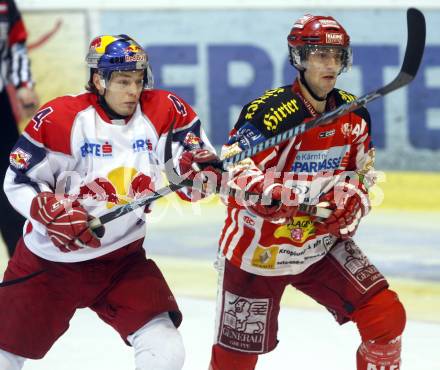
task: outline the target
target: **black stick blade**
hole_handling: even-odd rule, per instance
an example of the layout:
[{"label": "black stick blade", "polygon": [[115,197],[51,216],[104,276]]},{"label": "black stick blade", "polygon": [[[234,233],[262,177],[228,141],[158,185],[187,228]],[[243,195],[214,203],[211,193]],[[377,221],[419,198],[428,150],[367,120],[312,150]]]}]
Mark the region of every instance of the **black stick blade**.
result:
[{"label": "black stick blade", "polygon": [[425,18],[422,12],[415,8],[409,8],[407,12],[408,36],[408,42],[407,46],[401,71],[408,74],[414,78],[419,68],[423,55],[425,46],[426,34],[426,25]]},{"label": "black stick blade", "polygon": [[405,54],[401,69],[397,77],[391,82],[385,86],[377,90],[377,94],[383,95],[387,94],[410,83],[416,75],[422,60],[425,48],[426,30],[425,18],[422,12],[414,8],[409,8],[407,12],[407,25],[408,31],[407,42]]}]

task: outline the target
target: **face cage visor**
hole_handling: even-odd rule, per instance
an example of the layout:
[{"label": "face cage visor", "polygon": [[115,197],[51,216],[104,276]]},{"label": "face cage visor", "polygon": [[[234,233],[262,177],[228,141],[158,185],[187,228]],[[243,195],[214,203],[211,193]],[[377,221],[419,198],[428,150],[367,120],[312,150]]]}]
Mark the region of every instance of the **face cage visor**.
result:
[{"label": "face cage visor", "polygon": [[133,69],[126,69],[128,70],[122,69],[98,69],[98,74],[99,74],[102,86],[106,89],[109,88],[111,78],[113,72],[131,72],[140,70],[144,69],[143,86],[143,90],[152,90],[154,86],[154,77],[149,63],[147,62],[145,68]]},{"label": "face cage visor", "polygon": [[352,54],[352,50],[350,46],[346,47],[325,45],[306,45],[293,47],[289,45],[289,53],[291,64],[300,71],[306,70],[308,66],[308,56],[313,55],[318,56],[317,60],[321,59],[324,61],[328,58],[334,58],[335,61],[341,63],[341,68],[338,73],[346,72],[351,69],[353,59]]}]

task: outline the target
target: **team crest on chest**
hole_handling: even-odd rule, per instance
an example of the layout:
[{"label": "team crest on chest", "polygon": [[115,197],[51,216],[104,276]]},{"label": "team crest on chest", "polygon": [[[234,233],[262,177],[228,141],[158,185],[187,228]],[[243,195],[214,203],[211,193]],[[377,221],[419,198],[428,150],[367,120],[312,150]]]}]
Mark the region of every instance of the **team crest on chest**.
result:
[{"label": "team crest on chest", "polygon": [[344,136],[345,137],[349,137],[351,135],[352,129],[352,124],[348,122],[345,123],[341,125],[341,131]]}]

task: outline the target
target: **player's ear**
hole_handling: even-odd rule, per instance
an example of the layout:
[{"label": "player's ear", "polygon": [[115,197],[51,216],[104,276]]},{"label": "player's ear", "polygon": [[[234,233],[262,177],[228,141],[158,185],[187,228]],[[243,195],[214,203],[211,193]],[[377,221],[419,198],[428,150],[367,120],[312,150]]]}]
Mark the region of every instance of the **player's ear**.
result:
[{"label": "player's ear", "polygon": [[100,95],[104,95],[105,89],[102,82],[103,82],[101,78],[98,73],[94,73],[93,76],[92,81],[93,79],[93,83],[97,90]]}]

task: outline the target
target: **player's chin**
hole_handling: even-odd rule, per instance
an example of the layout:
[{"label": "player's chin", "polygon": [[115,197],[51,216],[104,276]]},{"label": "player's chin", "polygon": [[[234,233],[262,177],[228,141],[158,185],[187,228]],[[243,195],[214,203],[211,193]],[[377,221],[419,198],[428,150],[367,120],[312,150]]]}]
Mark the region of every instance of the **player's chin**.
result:
[{"label": "player's chin", "polygon": [[326,95],[327,94],[335,87],[336,83],[336,78],[323,78],[322,81],[322,86],[321,84],[322,89],[326,91]]},{"label": "player's chin", "polygon": [[117,113],[123,116],[125,116],[132,115],[134,112],[136,108],[136,105],[124,104],[124,105],[120,107],[118,112]]}]

